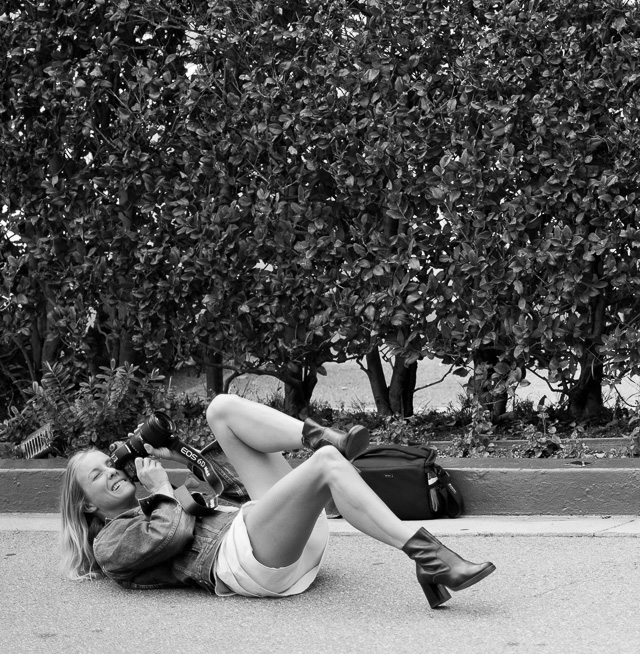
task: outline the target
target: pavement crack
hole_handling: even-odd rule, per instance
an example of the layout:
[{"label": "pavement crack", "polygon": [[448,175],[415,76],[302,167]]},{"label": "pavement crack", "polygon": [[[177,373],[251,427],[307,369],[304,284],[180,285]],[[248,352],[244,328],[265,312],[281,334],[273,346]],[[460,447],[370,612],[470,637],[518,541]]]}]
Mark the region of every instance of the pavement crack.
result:
[{"label": "pavement crack", "polygon": [[532,595],[533,598],[538,598],[548,594],[552,593],[561,588],[565,588],[582,584],[584,583],[584,580],[576,580],[576,581],[559,584],[553,587],[536,594]]},{"label": "pavement crack", "polygon": [[603,534],[607,534],[624,526],[631,524],[635,522],[637,518],[633,517],[627,520],[603,529],[597,533]]}]

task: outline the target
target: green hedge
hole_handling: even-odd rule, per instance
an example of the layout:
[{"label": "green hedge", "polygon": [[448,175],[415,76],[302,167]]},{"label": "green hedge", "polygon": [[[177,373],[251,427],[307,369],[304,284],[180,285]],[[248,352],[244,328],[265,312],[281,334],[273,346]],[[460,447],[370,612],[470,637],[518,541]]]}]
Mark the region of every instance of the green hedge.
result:
[{"label": "green hedge", "polygon": [[[184,3],[173,0],[70,0],[40,5],[14,0],[0,13],[0,141],[2,294],[8,298],[0,326],[0,389],[7,405],[21,405],[48,365],[63,362],[81,379],[114,361],[166,372],[184,363],[274,374],[298,390],[297,410],[307,404],[323,363],[385,351],[402,364],[397,372],[412,391],[409,367],[424,357],[437,357],[460,373],[474,368],[473,395],[498,413],[527,370],[544,367],[578,419],[601,411],[603,382],[640,371],[638,286],[639,9],[621,0],[510,3],[482,0],[454,3],[312,1]],[[392,410],[411,413],[406,392]],[[388,388],[382,388],[380,402],[390,404]]]}]

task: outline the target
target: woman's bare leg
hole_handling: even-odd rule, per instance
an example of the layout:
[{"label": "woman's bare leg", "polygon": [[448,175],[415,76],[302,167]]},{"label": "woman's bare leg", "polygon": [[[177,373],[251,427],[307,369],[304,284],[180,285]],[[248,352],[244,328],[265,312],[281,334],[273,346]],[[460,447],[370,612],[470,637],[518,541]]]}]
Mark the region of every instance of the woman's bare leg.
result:
[{"label": "woman's bare leg", "polygon": [[289,565],[299,558],[320,513],[332,496],[344,519],[364,533],[395,547],[400,547],[413,535],[413,531],[399,520],[361,478],[353,466],[334,447],[323,447],[294,471],[278,451],[301,448],[302,422],[269,407],[230,395],[220,395],[213,400],[207,413],[210,427],[247,489],[251,498],[261,500],[245,514],[245,520],[256,558],[264,565],[277,568]]},{"label": "woman's bare leg", "polygon": [[244,518],[256,558],[262,563],[270,567],[288,566],[299,558],[315,524],[317,517],[331,497],[345,520],[362,532],[386,544],[400,548],[410,539],[415,530],[400,521],[362,479],[356,469],[333,447],[327,446],[317,451],[313,456],[275,484],[258,502]]},{"label": "woman's bare leg", "polygon": [[277,482],[291,471],[291,467],[280,453],[284,450],[294,450],[302,448],[302,422],[275,409],[234,395],[218,395],[212,401],[207,411],[207,419],[211,430],[244,484],[251,499],[255,500],[260,498]]}]

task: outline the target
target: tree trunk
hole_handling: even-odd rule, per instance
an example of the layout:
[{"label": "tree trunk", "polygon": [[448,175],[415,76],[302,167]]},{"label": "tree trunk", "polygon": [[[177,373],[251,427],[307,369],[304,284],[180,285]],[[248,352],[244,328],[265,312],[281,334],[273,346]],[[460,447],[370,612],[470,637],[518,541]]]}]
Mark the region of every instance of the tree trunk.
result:
[{"label": "tree trunk", "polygon": [[370,384],[378,415],[383,416],[389,416],[393,414],[391,407],[389,396],[389,391],[386,382],[378,348],[376,347],[366,355],[367,368],[366,373]]},{"label": "tree trunk", "polygon": [[34,318],[31,323],[30,338],[31,351],[33,370],[38,380],[40,378],[42,357],[42,339],[40,335],[40,331],[38,328],[38,318]]},{"label": "tree trunk", "polygon": [[500,359],[494,347],[485,346],[478,349],[474,354],[474,369],[473,378],[471,381],[471,391],[473,396],[485,410],[489,411],[492,421],[496,421],[499,417],[505,413],[508,399],[508,395],[506,391],[498,393],[494,391],[494,383],[491,378],[494,370],[494,366]]},{"label": "tree trunk", "polygon": [[123,330],[120,333],[118,353],[118,366],[123,366],[127,363],[134,364],[136,363],[136,353],[129,333]]},{"label": "tree trunk", "polygon": [[[586,344],[585,353],[582,359],[580,377],[577,383],[569,392],[569,412],[574,419],[581,421],[587,420],[598,416],[603,408],[602,390],[603,370],[603,365],[593,353],[602,342],[602,336],[605,330],[607,304],[605,296],[601,294],[593,299],[591,309],[591,319],[592,331],[589,339]],[[594,270],[596,274],[602,274],[602,262],[598,260],[594,264]]]},{"label": "tree trunk", "polygon": [[315,387],[317,383],[317,373],[314,366],[299,368],[296,372],[291,374],[292,377],[297,378],[296,381],[289,380],[285,385],[284,410],[287,414],[302,420],[308,418],[309,408],[309,404]]},{"label": "tree trunk", "polygon": [[603,367],[601,363],[590,362],[582,366],[580,377],[577,383],[568,393],[569,399],[569,411],[572,417],[578,421],[584,421],[598,416],[603,408],[602,388],[603,372]]},{"label": "tree trunk", "polygon": [[222,353],[207,349],[205,354],[206,368],[206,389],[208,398],[224,392],[224,372],[222,366]]},{"label": "tree trunk", "polygon": [[83,348],[87,363],[87,368],[90,375],[94,376],[100,372],[100,366],[108,365],[110,360],[105,344],[103,335],[94,327],[88,329],[83,340]]},{"label": "tree trunk", "polygon": [[417,361],[406,367],[404,359],[400,357],[396,357],[394,362],[391,382],[389,386],[389,394],[390,402],[393,413],[406,417],[411,417],[414,413],[413,398],[415,390],[417,373]]},{"label": "tree trunk", "polygon": [[57,358],[62,342],[61,338],[56,334],[56,322],[52,303],[47,300],[46,309],[46,318],[44,322],[45,327],[44,340],[42,347],[41,362],[41,369],[44,369],[45,364],[53,364]]}]

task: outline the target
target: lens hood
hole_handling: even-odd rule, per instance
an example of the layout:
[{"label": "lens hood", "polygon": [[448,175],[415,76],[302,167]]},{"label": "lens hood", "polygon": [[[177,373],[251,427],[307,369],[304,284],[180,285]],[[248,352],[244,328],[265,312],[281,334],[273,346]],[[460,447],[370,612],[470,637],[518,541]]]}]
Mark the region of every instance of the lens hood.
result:
[{"label": "lens hood", "polygon": [[175,424],[171,418],[166,414],[157,410],[147,419],[141,427],[139,432],[140,438],[144,443],[148,443],[156,448],[165,447],[170,447],[175,429]]}]

